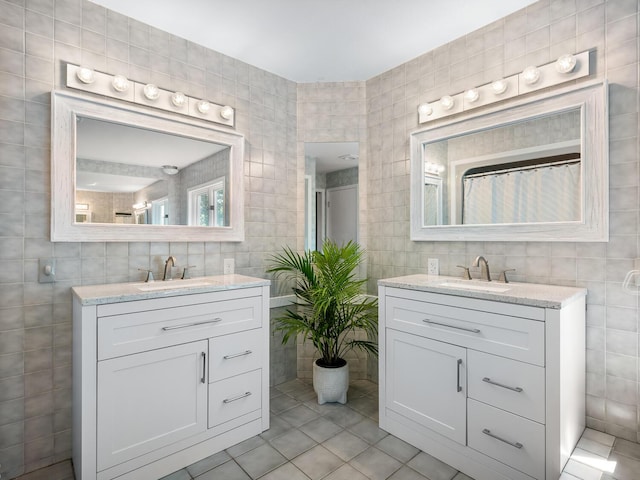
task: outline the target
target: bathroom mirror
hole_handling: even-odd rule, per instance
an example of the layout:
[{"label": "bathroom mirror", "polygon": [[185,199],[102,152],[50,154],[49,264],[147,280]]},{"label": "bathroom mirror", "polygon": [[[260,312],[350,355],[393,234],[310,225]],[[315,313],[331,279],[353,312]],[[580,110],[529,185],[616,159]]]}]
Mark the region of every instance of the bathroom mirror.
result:
[{"label": "bathroom mirror", "polygon": [[590,84],[516,102],[504,109],[495,108],[478,115],[462,118],[413,133],[411,137],[411,239],[429,241],[608,241],[608,141],[607,84]]},{"label": "bathroom mirror", "polygon": [[52,241],[240,241],[244,240],[243,209],[243,162],[244,140],[242,135],[216,127],[202,121],[117,102],[91,99],[67,92],[54,91],[52,95]]}]

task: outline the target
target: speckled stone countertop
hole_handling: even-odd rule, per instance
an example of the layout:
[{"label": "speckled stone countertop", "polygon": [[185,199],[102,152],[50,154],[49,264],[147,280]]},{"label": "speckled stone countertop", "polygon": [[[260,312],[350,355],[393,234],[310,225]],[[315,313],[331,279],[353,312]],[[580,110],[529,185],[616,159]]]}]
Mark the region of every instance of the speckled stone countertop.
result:
[{"label": "speckled stone countertop", "polygon": [[205,293],[226,290],[271,285],[269,280],[235,274],[227,275],[200,277],[182,280],[158,281],[147,283],[141,282],[108,284],[73,287],[72,292],[82,305],[96,305],[148,299],[160,298],[190,294]]},{"label": "speckled stone countertop", "polygon": [[478,280],[465,280],[459,277],[441,276],[417,274],[379,280],[377,285],[452,295],[524,305],[546,308],[558,309],[572,302],[578,298],[586,296],[587,292],[586,288],[581,288],[562,286],[511,282],[505,283],[495,281],[489,282]]}]

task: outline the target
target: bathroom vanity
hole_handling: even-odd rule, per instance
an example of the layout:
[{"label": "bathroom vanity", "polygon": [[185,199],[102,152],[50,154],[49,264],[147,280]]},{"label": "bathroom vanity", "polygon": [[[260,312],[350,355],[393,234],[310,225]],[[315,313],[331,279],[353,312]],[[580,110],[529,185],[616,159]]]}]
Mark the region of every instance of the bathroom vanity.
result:
[{"label": "bathroom vanity", "polygon": [[498,283],[439,276],[412,275],[379,281],[379,344],[380,427],[461,471],[477,480],[557,480],[585,427],[585,325],[586,289],[518,283]]},{"label": "bathroom vanity", "polygon": [[73,287],[73,460],[76,478],[80,480],[155,480],[255,435],[269,428],[268,366],[269,362],[269,281],[240,275],[226,275],[164,282],[99,285]]}]

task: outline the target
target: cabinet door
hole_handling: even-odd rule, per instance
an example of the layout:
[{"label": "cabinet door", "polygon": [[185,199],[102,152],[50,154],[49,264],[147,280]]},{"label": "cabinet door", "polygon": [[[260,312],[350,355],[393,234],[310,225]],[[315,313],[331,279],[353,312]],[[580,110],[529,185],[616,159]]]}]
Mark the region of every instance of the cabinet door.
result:
[{"label": "cabinet door", "polygon": [[387,403],[386,407],[461,444],[466,444],[466,349],[460,347],[387,328],[386,353],[386,391]]},{"label": "cabinet door", "polygon": [[98,450],[97,455],[98,471],[116,465],[206,430],[207,426],[207,390],[206,365],[208,350],[208,340],[189,343],[98,362],[97,442]]}]

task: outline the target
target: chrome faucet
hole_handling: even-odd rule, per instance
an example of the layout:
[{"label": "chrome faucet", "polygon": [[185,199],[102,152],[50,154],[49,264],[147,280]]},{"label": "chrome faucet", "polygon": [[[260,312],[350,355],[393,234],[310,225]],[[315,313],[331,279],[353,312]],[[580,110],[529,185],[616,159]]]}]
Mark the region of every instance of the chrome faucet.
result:
[{"label": "chrome faucet", "polygon": [[481,266],[481,276],[485,277],[485,280],[490,282],[491,280],[489,265],[486,259],[482,256],[477,256],[474,261],[472,266],[476,267]]},{"label": "chrome faucet", "polygon": [[172,280],[172,272],[171,267],[174,267],[176,262],[176,258],[173,256],[169,256],[165,262],[165,264],[163,278],[164,281],[168,280]]}]

